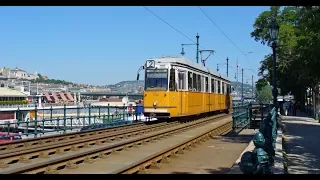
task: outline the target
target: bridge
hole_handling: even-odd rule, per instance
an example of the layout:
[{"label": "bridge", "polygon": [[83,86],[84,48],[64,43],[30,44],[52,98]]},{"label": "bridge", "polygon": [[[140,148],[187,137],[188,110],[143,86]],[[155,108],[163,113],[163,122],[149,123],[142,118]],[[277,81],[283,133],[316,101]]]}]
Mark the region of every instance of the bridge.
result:
[{"label": "bridge", "polygon": [[123,97],[127,96],[131,98],[131,99],[138,100],[143,98],[143,94],[141,93],[132,94],[118,93],[102,92],[85,92],[80,94],[83,96],[93,96],[97,97],[102,96],[110,97],[115,96]]}]

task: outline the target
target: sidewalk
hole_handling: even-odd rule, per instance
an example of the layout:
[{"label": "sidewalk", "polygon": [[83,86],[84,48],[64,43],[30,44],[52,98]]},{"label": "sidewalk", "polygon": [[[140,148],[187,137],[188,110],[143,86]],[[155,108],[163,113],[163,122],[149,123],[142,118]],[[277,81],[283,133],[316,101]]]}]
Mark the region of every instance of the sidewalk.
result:
[{"label": "sidewalk", "polygon": [[320,123],[316,120],[312,118],[308,117],[308,115],[302,112],[297,111],[297,116],[281,116],[280,120],[284,127],[284,133],[283,144],[287,173],[292,174],[320,174]]}]

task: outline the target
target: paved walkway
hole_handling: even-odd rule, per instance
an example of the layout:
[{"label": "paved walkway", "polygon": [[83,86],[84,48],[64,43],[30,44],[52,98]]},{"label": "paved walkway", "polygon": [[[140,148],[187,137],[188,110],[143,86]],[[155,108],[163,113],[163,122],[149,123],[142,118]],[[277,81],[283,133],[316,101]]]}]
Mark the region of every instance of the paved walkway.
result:
[{"label": "paved walkway", "polygon": [[292,174],[320,174],[320,123],[316,120],[301,112],[297,112],[297,116],[281,116],[281,121],[284,126],[284,138],[283,147],[286,153],[285,154],[286,159],[287,173]]}]

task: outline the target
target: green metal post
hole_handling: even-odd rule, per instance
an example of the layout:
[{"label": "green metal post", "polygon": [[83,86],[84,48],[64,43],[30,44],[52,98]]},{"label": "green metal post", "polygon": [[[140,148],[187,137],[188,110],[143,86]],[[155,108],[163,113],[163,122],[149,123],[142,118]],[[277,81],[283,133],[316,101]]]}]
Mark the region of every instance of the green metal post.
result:
[{"label": "green metal post", "polygon": [[196,37],[197,39],[197,45],[196,43],[197,47],[197,50],[196,55],[197,63],[199,63],[199,38],[200,36],[198,34],[198,32]]},{"label": "green metal post", "polygon": [[[240,98],[244,98],[244,94],[243,83],[243,71],[244,69],[242,67],[242,89],[241,87],[242,91],[242,97]],[[243,104],[243,101],[242,102]]]},{"label": "green metal post", "polygon": [[125,102],[123,105],[123,120],[125,120]]},{"label": "green metal post", "polygon": [[105,113],[103,116],[103,124],[106,124]]},{"label": "green metal post", "polygon": [[44,134],[45,121],[45,119],[42,119],[42,126],[43,124],[42,130],[42,134]]},{"label": "green metal post", "polygon": [[27,119],[26,124],[26,133],[28,137],[28,133],[29,123],[29,119]]},{"label": "green metal post", "polygon": [[8,125],[7,129],[8,137],[10,133],[10,127],[11,123],[9,122],[7,122],[7,127]]},{"label": "green metal post", "polygon": [[66,133],[66,119],[63,119],[63,124],[64,128],[63,129],[64,133]]},{"label": "green metal post", "polygon": [[80,112],[79,113],[80,109],[78,105],[77,106],[77,120],[79,120],[79,116]]},{"label": "green metal post", "polygon": [[100,109],[101,111],[100,107],[101,109],[100,105],[98,108],[98,112],[99,120],[101,118],[100,113]]},{"label": "green metal post", "polygon": [[53,109],[51,104],[50,113],[50,118],[52,121],[52,117]]},{"label": "green metal post", "polygon": [[70,119],[71,123],[70,121],[70,128],[72,131],[72,125],[73,117],[71,115]]},{"label": "green metal post", "polygon": [[110,107],[108,102],[108,109],[107,107],[108,113],[108,122],[110,122]]},{"label": "green metal post", "polygon": [[35,122],[34,120],[35,127],[34,125],[35,128],[35,132],[34,130],[35,136],[36,138],[37,136],[37,103],[35,106]]},{"label": "green metal post", "polygon": [[64,104],[64,119],[63,117],[64,125],[64,133],[66,133],[66,104]]},{"label": "green metal post", "polygon": [[20,110],[19,105],[17,110],[16,117],[18,118],[15,118],[19,121],[17,122],[20,122]]},{"label": "green metal post", "polygon": [[95,115],[93,116],[94,120],[94,124],[96,124],[96,116]]},{"label": "green metal post", "polygon": [[91,104],[89,104],[88,108],[89,118],[88,116],[89,120],[89,126],[91,123]]}]

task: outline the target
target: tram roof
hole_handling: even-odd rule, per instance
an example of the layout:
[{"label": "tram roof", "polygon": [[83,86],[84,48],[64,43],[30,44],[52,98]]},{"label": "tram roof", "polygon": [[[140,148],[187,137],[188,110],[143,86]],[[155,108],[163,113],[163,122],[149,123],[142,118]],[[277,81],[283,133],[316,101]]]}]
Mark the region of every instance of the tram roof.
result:
[{"label": "tram roof", "polygon": [[200,64],[199,64],[188,59],[183,56],[164,56],[157,58],[153,59],[149,59],[147,60],[152,60],[159,61],[162,63],[175,63],[184,64],[193,67],[202,71],[204,71],[214,75],[215,76],[220,77],[225,80],[230,81],[230,79],[225,75],[215,70],[213,70]]}]

